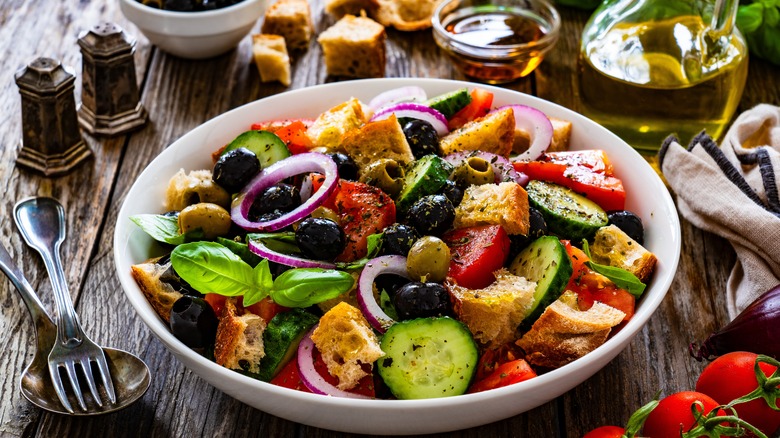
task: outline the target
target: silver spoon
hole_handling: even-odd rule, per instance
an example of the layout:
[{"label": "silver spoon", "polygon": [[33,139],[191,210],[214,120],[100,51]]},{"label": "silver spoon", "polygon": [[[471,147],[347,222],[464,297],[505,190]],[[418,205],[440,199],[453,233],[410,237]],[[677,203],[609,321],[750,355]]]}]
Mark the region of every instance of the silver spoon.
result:
[{"label": "silver spoon", "polygon": [[[116,403],[104,403],[103,406],[92,405],[86,410],[69,412],[61,403],[54,388],[49,372],[48,363],[48,355],[57,338],[57,328],[28,283],[13,263],[5,248],[0,247],[0,268],[10,279],[20,293],[35,323],[38,347],[32,362],[24,372],[20,384],[23,395],[32,403],[48,411],[79,416],[102,414],[116,411],[125,407],[139,399],[147,390],[151,382],[150,373],[145,363],[135,356],[125,351],[103,347],[116,395]],[[16,208],[17,212],[25,213],[24,209],[35,208],[39,200],[43,199],[42,204],[51,206],[52,201],[58,205],[57,201],[49,198],[38,198],[19,203]]]}]

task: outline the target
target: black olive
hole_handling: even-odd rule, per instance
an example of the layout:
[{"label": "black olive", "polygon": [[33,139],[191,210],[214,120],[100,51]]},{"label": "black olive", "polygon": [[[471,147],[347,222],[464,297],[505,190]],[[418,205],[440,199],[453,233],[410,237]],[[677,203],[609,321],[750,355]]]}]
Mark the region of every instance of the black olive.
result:
[{"label": "black olive", "polygon": [[419,159],[424,156],[438,153],[439,139],[437,132],[430,123],[422,120],[414,119],[405,124],[403,128],[403,132],[415,158]]},{"label": "black olive", "polygon": [[529,206],[529,219],[530,225],[528,235],[510,235],[510,251],[509,260],[513,259],[527,246],[533,241],[547,233],[547,225],[541,212],[535,208]]},{"label": "black olive", "polygon": [[463,198],[465,192],[464,188],[454,181],[450,180],[446,180],[444,186],[438,191],[447,197],[453,205],[453,206],[457,207],[461,202]]},{"label": "black olive", "polygon": [[449,315],[451,307],[447,290],[441,284],[428,282],[427,283],[415,282],[410,282],[398,289],[393,296],[393,303],[398,315],[399,319],[403,320],[419,318]]},{"label": "black olive", "polygon": [[381,251],[383,255],[399,255],[406,256],[414,243],[420,236],[414,228],[404,224],[394,223],[384,229],[382,237],[382,247]]},{"label": "black olive", "polygon": [[626,210],[616,210],[607,212],[608,219],[608,223],[616,226],[642,246],[644,243],[644,228],[641,219],[633,212]]},{"label": "black olive", "polygon": [[455,211],[454,207],[447,197],[443,195],[437,194],[423,197],[415,202],[409,209],[407,213],[408,223],[414,227],[421,235],[440,235],[451,227],[455,217]]},{"label": "black olive", "polygon": [[319,260],[333,260],[344,251],[346,241],[346,237],[341,227],[335,222],[329,219],[309,217],[300,222],[295,234],[295,238],[299,248],[305,257],[312,259]]},{"label": "black olive", "polygon": [[256,154],[248,149],[242,147],[227,152],[221,155],[214,167],[212,178],[214,182],[230,193],[237,193],[253,178],[260,172],[261,166]]},{"label": "black olive", "polygon": [[217,330],[218,320],[212,308],[204,299],[187,296],[183,296],[176,301],[172,307],[169,323],[171,331],[175,337],[191,348],[197,351],[202,352],[214,345]]},{"label": "black olive", "polygon": [[160,275],[159,280],[171,286],[175,290],[187,296],[196,297],[203,297],[203,294],[196,290],[187,282],[178,275],[170,262],[170,254],[164,256],[156,262],[157,265],[162,266],[168,265],[167,270]]},{"label": "black olive", "polygon": [[196,10],[196,3],[192,0],[164,0],[164,9],[168,10],[185,12],[194,11]]},{"label": "black olive", "polygon": [[277,218],[301,205],[301,199],[299,190],[290,184],[279,183],[264,190],[255,200],[250,208],[248,216],[250,220],[257,221],[265,221]]},{"label": "black olive", "polygon": [[346,154],[337,152],[337,153],[328,154],[337,166],[339,178],[352,181],[358,181],[358,167],[354,160]]},{"label": "black olive", "polygon": [[381,274],[376,277],[374,281],[376,288],[380,293],[384,290],[390,297],[393,297],[398,289],[410,282],[410,280],[404,277],[398,275],[392,274]]},{"label": "black olive", "polygon": [[270,261],[269,262],[269,268],[272,275],[272,278],[275,279],[284,272],[288,270],[293,269],[293,267],[291,266],[286,265]]}]

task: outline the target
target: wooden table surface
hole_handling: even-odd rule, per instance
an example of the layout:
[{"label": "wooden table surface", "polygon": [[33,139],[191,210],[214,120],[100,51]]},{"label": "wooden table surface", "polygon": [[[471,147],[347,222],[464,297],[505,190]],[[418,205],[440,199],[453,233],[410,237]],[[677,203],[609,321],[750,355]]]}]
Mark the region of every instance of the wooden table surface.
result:
[{"label": "wooden table surface", "polygon": [[[0,174],[0,242],[7,247],[49,309],[53,309],[53,293],[39,255],[26,247],[11,219],[13,204],[30,195],[56,196],[66,208],[69,236],[62,249],[68,283],[86,332],[99,344],[136,352],[154,373],[150,389],[138,403],[118,413],[88,419],[49,414],[28,403],[18,390],[19,376],[33,355],[34,335],[28,314],[9,281],[0,282],[0,436],[296,436],[335,437],[343,434],[296,424],[253,409],[216,390],[180,364],[135,315],[122,292],[114,268],[112,243],[117,212],[133,180],[165,147],[196,126],[234,107],[287,90],[278,84],[262,84],[251,58],[249,37],[230,53],[205,61],[182,60],[157,50],[120,13],[117,0],[44,1],[4,0],[0,4]],[[654,397],[692,388],[703,365],[689,358],[686,345],[728,322],[723,293],[734,255],[729,243],[682,221],[682,253],[678,271],[669,293],[648,324],[615,360],[579,387],[534,410],[503,421],[446,435],[463,437],[492,436],[578,436],[602,424],[623,424],[634,410]],[[65,177],[45,178],[16,167],[21,127],[20,95],[12,75],[38,56],[54,57],[77,72],[76,99],[80,100],[81,56],[76,40],[79,33],[103,21],[115,22],[137,38],[136,66],[144,104],[151,117],[145,128],[133,134],[109,139],[83,135],[95,157]],[[506,87],[533,94],[577,111],[580,107],[576,76],[576,57],[580,32],[589,14],[562,8],[563,36],[535,74]],[[404,33],[388,30],[386,77],[429,77],[463,79],[436,46],[430,32]],[[739,111],[763,102],[780,105],[780,69],[758,59],[751,59],[749,78]],[[320,46],[315,42],[293,61],[293,89],[334,81],[325,74]],[[322,0],[310,1],[318,33],[334,21],[323,12]]]}]

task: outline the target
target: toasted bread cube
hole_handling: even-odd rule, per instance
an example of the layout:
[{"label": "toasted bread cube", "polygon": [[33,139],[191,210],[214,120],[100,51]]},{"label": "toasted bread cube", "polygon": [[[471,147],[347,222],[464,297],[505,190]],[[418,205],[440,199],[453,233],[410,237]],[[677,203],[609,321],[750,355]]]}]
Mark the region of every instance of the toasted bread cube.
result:
[{"label": "toasted bread cube", "polygon": [[443,137],[440,142],[441,155],[445,156],[455,152],[480,150],[486,152],[490,152],[501,156],[508,157],[513,148],[515,131],[515,125],[514,112],[510,107],[499,111],[492,112],[483,117],[470,122]]},{"label": "toasted bread cube", "polygon": [[576,293],[567,291],[547,308],[524,336],[515,343],[527,353],[525,359],[532,365],[555,368],[565,365],[585,355],[605,342],[612,328],[622,322],[626,313],[600,302],[595,302],[591,308],[586,311],[580,311],[578,307]]},{"label": "toasted bread cube", "polygon": [[339,379],[338,388],[344,390],[353,388],[364,376],[369,375],[362,368],[363,363],[370,365],[384,354],[379,345],[379,341],[361,311],[348,303],[341,302],[323,315],[317,328],[313,331],[311,338],[319,351],[328,369],[329,373]]},{"label": "toasted bread cube", "polygon": [[305,0],[279,0],[266,10],[263,24],[260,31],[264,34],[269,34],[278,35],[283,37],[289,51],[308,48],[314,29],[313,28],[309,3]]},{"label": "toasted bread cube", "polygon": [[253,47],[253,57],[263,82],[267,82],[278,81],[284,85],[289,86],[291,82],[290,61],[283,36],[264,34],[252,35]]},{"label": "toasted bread cube", "polygon": [[392,26],[401,31],[414,31],[423,30],[431,27],[431,19],[436,8],[443,0],[375,0],[377,4],[373,15],[379,23],[385,26]]},{"label": "toasted bread cube", "polygon": [[325,0],[325,11],[330,14],[338,18],[340,18],[348,14],[359,15],[363,12],[372,12],[376,7],[374,0]]},{"label": "toasted bread cube", "polygon": [[307,135],[311,140],[315,148],[319,148],[329,151],[344,150],[341,146],[342,138],[346,133],[363,125],[367,120],[361,104],[357,99],[353,98],[348,101],[340,104],[319,115],[315,121],[307,130]]},{"label": "toasted bread cube", "polygon": [[225,305],[219,317],[214,352],[215,362],[220,365],[232,369],[242,369],[246,366],[246,371],[256,373],[260,371],[259,365],[261,360],[265,355],[263,336],[267,324],[261,317],[250,312],[240,314],[233,297],[225,301]]},{"label": "toasted bread cube", "polygon": [[334,76],[357,77],[383,77],[385,73],[386,51],[385,46],[386,34],[383,26],[367,17],[347,14],[332,26],[320,34],[318,41],[322,47],[328,74]]},{"label": "toasted bread cube", "polygon": [[533,302],[536,283],[514,275],[504,268],[495,272],[496,280],[486,288],[473,290],[448,282],[447,287],[452,298],[454,311],[458,318],[467,325],[477,341],[486,346],[494,348],[515,340],[517,327],[527,314]]},{"label": "toasted bread cube", "polygon": [[595,234],[594,242],[590,247],[591,257],[594,262],[605,265],[621,268],[632,273],[642,282],[646,282],[653,273],[657,260],[656,256],[630,237],[615,225],[609,225],[599,229]]},{"label": "toasted bread cube", "polygon": [[[548,117],[553,127],[553,136],[547,152],[555,152],[568,150],[570,142],[572,127],[572,122],[554,117]],[[530,138],[527,132],[516,130],[513,148],[513,153],[518,154],[526,151],[530,145]]]},{"label": "toasted bread cube", "polygon": [[382,158],[391,159],[403,166],[414,160],[414,156],[401,127],[394,115],[386,119],[367,123],[363,126],[345,134],[342,141],[342,147],[358,166],[360,175],[372,163]]},{"label": "toasted bread cube", "polygon": [[515,182],[503,182],[499,184],[472,185],[467,188],[462,201],[455,210],[454,228],[460,228],[484,225],[501,225],[508,234],[513,235],[522,234],[527,236],[530,226],[528,195],[524,188]]},{"label": "toasted bread cube", "polygon": [[160,259],[152,259],[143,263],[131,266],[131,274],[149,303],[162,320],[167,324],[170,319],[171,310],[174,304],[183,294],[175,289],[168,283],[160,280],[161,278],[171,266],[170,260],[166,263],[161,265],[156,262]]}]

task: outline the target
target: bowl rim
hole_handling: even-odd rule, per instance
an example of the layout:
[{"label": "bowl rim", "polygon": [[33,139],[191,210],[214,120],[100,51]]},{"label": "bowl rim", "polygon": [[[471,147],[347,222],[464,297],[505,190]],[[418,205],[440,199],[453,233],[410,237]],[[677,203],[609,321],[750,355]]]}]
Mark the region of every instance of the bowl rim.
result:
[{"label": "bowl rim", "polygon": [[[673,256],[660,261],[666,274],[661,278],[656,274],[634,316],[621,330],[614,334],[602,345],[583,357],[561,367],[524,382],[475,394],[467,394],[445,398],[414,400],[388,400],[382,399],[360,400],[322,396],[284,388],[246,376],[220,366],[185,346],[173,336],[151,307],[130,274],[129,254],[126,249],[133,232],[128,213],[130,197],[140,191],[137,182],[148,177],[147,172],[152,172],[153,163],[173,157],[179,145],[184,144],[187,137],[200,134],[241,112],[260,105],[272,105],[275,101],[295,94],[320,92],[339,87],[348,90],[379,82],[384,90],[414,84],[423,87],[447,86],[451,89],[477,86],[473,83],[455,80],[424,78],[383,78],[357,80],[325,84],[288,91],[249,103],[219,115],[193,129],[163,150],[138,176],[123,199],[117,218],[113,244],[115,265],[122,289],[139,317],[158,339],[192,371],[200,375],[202,374],[187,363],[194,363],[205,368],[204,372],[218,373],[225,383],[261,390],[296,403],[305,403],[313,407],[359,408],[363,410],[400,413],[414,409],[447,408],[475,404],[491,399],[502,399],[509,402],[520,393],[546,397],[534,391],[543,391],[553,382],[581,369],[590,373],[578,382],[587,380],[622,351],[636,334],[642,329],[663,300],[671,285],[680,258],[681,234],[679,218],[671,196],[662,181],[641,155],[614,134],[582,115],[555,103],[509,89],[480,84],[489,91],[519,99],[525,104],[543,108],[553,108],[558,113],[564,113],[575,127],[584,125],[609,137],[612,142],[620,143],[624,153],[633,157],[628,161],[645,162],[641,169],[632,169],[632,173],[637,172],[648,178],[647,183],[660,191],[661,203],[658,208],[670,213],[663,223],[670,231],[668,244],[672,250]],[[356,431],[346,426],[332,430]],[[251,405],[249,401],[231,393],[230,395]],[[427,432],[455,429],[423,429]],[[545,402],[571,389],[571,387],[544,401]],[[307,424],[318,425],[299,419],[295,420]],[[589,366],[598,368],[591,371]]]},{"label": "bowl rim", "polygon": [[552,19],[546,20],[550,26],[550,31],[542,36],[539,40],[518,44],[488,46],[464,42],[453,38],[452,34],[445,29],[442,21],[442,15],[455,12],[460,6],[461,0],[445,0],[438,5],[434,11],[431,21],[434,34],[437,38],[457,52],[472,56],[494,57],[496,53],[501,53],[514,50],[530,50],[535,49],[545,51],[549,50],[558,40],[562,23],[560,14],[553,4],[546,0],[527,0],[527,3],[549,14]]},{"label": "bowl rim", "polygon": [[265,0],[244,0],[229,6],[206,11],[173,11],[160,9],[145,5],[136,0],[120,0],[120,2],[135,10],[141,14],[150,14],[157,17],[189,21],[200,20],[206,18],[211,19],[236,12],[250,7],[257,3],[263,2]]}]

